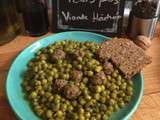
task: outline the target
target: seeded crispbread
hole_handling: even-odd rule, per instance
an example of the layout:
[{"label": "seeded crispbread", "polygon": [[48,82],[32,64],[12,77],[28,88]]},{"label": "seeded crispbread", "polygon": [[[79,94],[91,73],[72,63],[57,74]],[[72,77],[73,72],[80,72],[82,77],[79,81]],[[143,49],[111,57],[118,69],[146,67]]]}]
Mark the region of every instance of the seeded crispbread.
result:
[{"label": "seeded crispbread", "polygon": [[108,60],[112,61],[115,66],[119,68],[121,72],[125,75],[125,77],[129,79],[134,76],[134,75],[142,70],[146,65],[151,63],[151,57],[145,54],[144,50],[139,47],[130,40],[125,38],[114,38],[111,40],[107,40],[109,41],[103,42],[100,46],[100,50],[98,52],[99,57],[103,60]]}]

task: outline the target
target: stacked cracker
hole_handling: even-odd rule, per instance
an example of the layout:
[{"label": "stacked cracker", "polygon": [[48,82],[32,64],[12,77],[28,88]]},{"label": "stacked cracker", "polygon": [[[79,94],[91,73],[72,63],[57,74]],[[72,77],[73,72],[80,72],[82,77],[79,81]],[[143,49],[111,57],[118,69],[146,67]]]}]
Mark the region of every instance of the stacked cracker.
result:
[{"label": "stacked cracker", "polygon": [[146,65],[151,63],[151,57],[145,54],[144,50],[134,44],[131,40],[124,38],[113,38],[113,39],[102,43],[100,46],[101,48],[98,53],[99,57],[103,60],[110,60],[115,66],[119,68],[122,73],[123,73],[125,77],[129,79],[135,75],[135,74],[140,72],[142,69],[142,68],[146,66]]}]

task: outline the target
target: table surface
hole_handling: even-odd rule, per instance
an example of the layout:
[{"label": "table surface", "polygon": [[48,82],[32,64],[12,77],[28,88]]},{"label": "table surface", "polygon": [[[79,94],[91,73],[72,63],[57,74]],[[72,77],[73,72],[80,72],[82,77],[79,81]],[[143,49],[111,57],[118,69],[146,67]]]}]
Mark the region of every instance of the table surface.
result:
[{"label": "table surface", "polygon": [[[160,24],[158,24],[155,36],[152,41],[152,46],[145,52],[152,57],[152,63],[146,67],[143,71],[145,80],[144,89],[144,95],[140,105],[137,110],[131,118],[131,120],[160,120],[160,61]],[[16,120],[16,117],[10,107],[6,97],[5,88],[6,79],[8,70],[12,62],[15,58],[24,48],[40,38],[42,37],[34,37],[22,36],[18,36],[17,38],[9,43],[2,46],[0,46],[0,120]],[[49,34],[45,35],[46,36]]]}]

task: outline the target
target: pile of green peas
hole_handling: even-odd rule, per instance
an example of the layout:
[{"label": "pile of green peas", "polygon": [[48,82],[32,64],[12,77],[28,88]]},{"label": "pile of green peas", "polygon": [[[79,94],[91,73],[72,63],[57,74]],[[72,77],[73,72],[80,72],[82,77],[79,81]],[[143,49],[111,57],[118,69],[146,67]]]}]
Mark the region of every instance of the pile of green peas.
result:
[{"label": "pile of green peas", "polygon": [[[94,80],[94,75],[99,72],[103,70],[103,66],[101,62],[97,56],[97,50],[99,49],[99,45],[95,43],[91,42],[82,42],[82,43],[74,41],[68,40],[60,41],[39,50],[31,61],[29,62],[27,71],[24,74],[24,79],[22,85],[26,94],[25,94],[27,98],[31,104],[31,106],[37,115],[41,118],[45,120],[108,120],[112,114],[122,108],[128,103],[130,102],[133,94],[133,82],[130,80],[126,80],[121,74],[116,67],[111,73],[112,74],[107,74],[105,79],[103,80],[103,84],[92,85],[90,81]],[[65,80],[69,83],[73,84],[79,87],[81,94],[77,98],[73,99],[67,99],[61,92],[57,92],[53,91],[53,84],[56,79],[61,79]],[[50,59],[56,49],[60,49],[64,51],[66,55],[80,50],[85,54],[82,56],[75,56],[78,58],[72,57],[67,57],[64,59],[59,59],[54,62]],[[82,76],[81,81],[77,81],[72,79],[72,71],[77,70],[82,71]]]}]

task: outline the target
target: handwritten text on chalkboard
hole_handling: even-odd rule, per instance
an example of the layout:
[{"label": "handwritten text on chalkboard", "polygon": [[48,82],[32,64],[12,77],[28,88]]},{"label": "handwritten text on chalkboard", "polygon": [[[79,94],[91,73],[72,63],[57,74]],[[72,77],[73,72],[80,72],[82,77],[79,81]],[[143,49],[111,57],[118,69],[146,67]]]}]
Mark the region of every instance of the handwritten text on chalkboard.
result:
[{"label": "handwritten text on chalkboard", "polygon": [[98,1],[98,7],[100,8],[103,3],[106,2],[110,2],[114,4],[119,4],[120,0],[72,0],[68,0],[69,3],[76,3],[74,4],[79,3],[88,3],[93,4],[97,1]]},{"label": "handwritten text on chalkboard", "polygon": [[[118,28],[121,26],[123,13],[123,6],[124,0],[54,0],[57,1],[52,4],[56,7],[57,29],[68,30],[86,30],[98,32],[105,32],[116,33],[118,32]],[[55,4],[56,2],[56,6]]]}]

